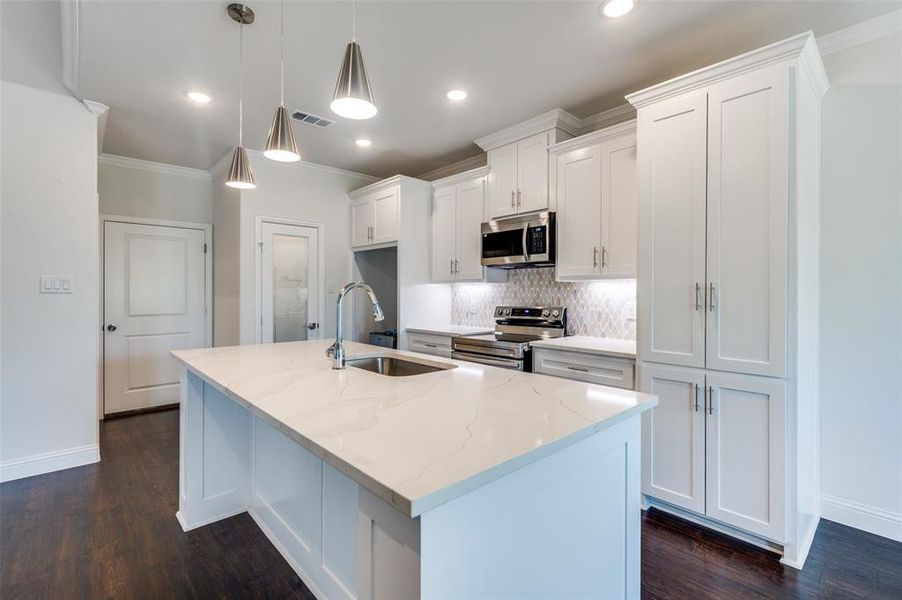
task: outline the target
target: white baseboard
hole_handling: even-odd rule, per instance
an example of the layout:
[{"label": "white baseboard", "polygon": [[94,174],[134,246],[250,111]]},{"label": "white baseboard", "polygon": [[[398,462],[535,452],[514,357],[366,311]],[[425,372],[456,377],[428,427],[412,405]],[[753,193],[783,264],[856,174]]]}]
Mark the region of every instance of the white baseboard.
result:
[{"label": "white baseboard", "polygon": [[821,494],[821,517],[828,520],[832,521],[897,541],[902,542],[902,513],[896,513],[834,496]]},{"label": "white baseboard", "polygon": [[56,451],[0,462],[0,482],[4,482],[94,463],[100,461],[99,444],[94,444]]}]

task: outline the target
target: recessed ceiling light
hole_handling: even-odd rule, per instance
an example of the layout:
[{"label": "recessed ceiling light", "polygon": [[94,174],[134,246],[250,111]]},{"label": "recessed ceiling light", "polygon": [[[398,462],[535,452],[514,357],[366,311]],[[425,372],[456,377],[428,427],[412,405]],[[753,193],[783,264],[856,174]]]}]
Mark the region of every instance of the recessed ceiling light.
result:
[{"label": "recessed ceiling light", "polygon": [[630,12],[634,7],[634,0],[610,0],[602,6],[604,15],[610,18],[615,18],[620,17]]},{"label": "recessed ceiling light", "polygon": [[191,91],[186,93],[187,97],[194,102],[200,104],[206,104],[211,102],[211,98],[209,95],[202,92],[195,91]]},{"label": "recessed ceiling light", "polygon": [[368,147],[372,145],[372,141],[368,139],[364,138],[360,138],[355,140],[355,144],[360,147]]},{"label": "recessed ceiling light", "polygon": [[464,90],[454,89],[447,92],[446,96],[449,100],[456,101],[462,101],[468,97],[468,93]]}]

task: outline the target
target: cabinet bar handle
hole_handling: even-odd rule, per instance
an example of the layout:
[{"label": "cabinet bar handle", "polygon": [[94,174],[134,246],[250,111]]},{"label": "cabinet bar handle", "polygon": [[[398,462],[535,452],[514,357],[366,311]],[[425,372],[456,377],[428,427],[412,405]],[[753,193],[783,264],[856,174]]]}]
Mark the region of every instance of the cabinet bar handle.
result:
[{"label": "cabinet bar handle", "polygon": [[588,369],[586,368],[579,367],[573,366],[566,366],[569,370],[581,372],[588,373]]},{"label": "cabinet bar handle", "polygon": [[423,343],[424,346],[431,348],[437,348],[437,345],[435,344],[427,343]]},{"label": "cabinet bar handle", "polygon": [[699,411],[699,387],[698,383],[694,384],[694,407],[695,413]]},{"label": "cabinet bar handle", "polygon": [[701,286],[698,282],[695,285],[695,310],[697,311],[701,309]]},{"label": "cabinet bar handle", "polygon": [[708,414],[713,416],[713,386],[708,385]]},{"label": "cabinet bar handle", "polygon": [[453,262],[454,262],[454,272],[455,274],[459,274],[459,262],[456,258]]},{"label": "cabinet bar handle", "polygon": [[606,247],[602,245],[601,252],[601,259],[602,257],[601,265],[603,268],[606,267]]},{"label": "cabinet bar handle", "polygon": [[449,260],[449,273],[452,274],[454,273],[454,262],[453,260]]},{"label": "cabinet bar handle", "polygon": [[713,312],[715,309],[715,287],[713,283],[709,283],[709,309]]},{"label": "cabinet bar handle", "polygon": [[517,200],[516,203],[518,209],[521,205],[521,193],[519,189],[516,192],[516,198]]},{"label": "cabinet bar handle", "polygon": [[593,247],[593,268],[598,266],[598,249],[597,247]]},{"label": "cabinet bar handle", "polygon": [[515,191],[513,190],[511,190],[511,207],[514,208],[515,204]]}]

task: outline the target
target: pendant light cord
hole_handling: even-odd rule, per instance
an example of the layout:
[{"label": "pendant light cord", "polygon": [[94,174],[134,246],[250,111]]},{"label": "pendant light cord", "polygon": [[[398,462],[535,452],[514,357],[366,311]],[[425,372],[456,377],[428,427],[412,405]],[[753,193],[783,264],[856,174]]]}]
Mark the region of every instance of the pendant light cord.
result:
[{"label": "pendant light cord", "polygon": [[239,146],[243,146],[243,61],[244,57],[243,50],[243,23],[239,23],[240,56],[239,63]]},{"label": "pendant light cord", "polygon": [[285,42],[284,29],[285,1],[281,0],[281,19],[280,26],[281,48],[281,75],[280,82],[281,80],[280,95],[280,106],[284,106],[285,103],[284,98],[284,83],[285,79],[284,72]]},{"label": "pendant light cord", "polygon": [[356,0],[352,0],[352,42],[356,42],[356,12],[357,4]]}]

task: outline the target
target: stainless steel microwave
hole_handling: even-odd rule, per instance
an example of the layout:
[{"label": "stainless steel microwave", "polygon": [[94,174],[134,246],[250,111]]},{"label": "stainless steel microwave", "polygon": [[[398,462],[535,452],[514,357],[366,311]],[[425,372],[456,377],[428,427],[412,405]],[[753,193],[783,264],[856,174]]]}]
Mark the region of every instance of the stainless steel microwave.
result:
[{"label": "stainless steel microwave", "polygon": [[491,221],[482,224],[481,229],[482,240],[481,245],[481,264],[485,266],[510,269],[517,268],[554,266],[555,256],[555,212],[542,212]]}]

